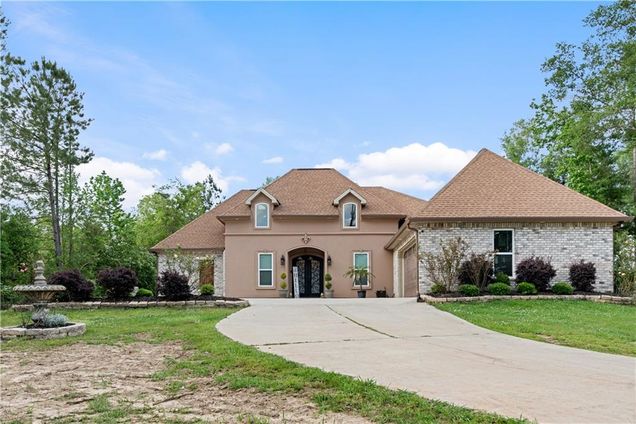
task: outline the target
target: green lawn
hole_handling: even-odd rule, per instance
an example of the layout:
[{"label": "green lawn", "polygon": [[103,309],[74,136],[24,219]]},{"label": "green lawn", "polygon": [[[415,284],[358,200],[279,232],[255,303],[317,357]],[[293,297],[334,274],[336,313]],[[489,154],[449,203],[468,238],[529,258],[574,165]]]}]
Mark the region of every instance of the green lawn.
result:
[{"label": "green lawn", "polygon": [[479,326],[503,333],[526,338],[596,351],[636,356],[636,306],[597,303],[589,301],[563,300],[499,300],[487,302],[435,304],[438,309],[449,312]]},{"label": "green lawn", "polygon": [[[61,311],[73,321],[86,322],[87,334],[76,338],[37,341],[19,340],[2,343],[2,349],[45,349],[50,347],[80,342],[99,344],[127,343],[137,341],[136,334],[144,333],[152,344],[179,340],[192,354],[168,363],[166,370],[159,373],[156,378],[174,381],[174,377],[185,380],[189,377],[208,377],[214,381],[231,389],[252,388],[260,391],[286,393],[310,398],[322,411],[344,412],[365,417],[375,422],[388,423],[510,423],[519,421],[423,398],[409,392],[389,390],[370,381],[364,381],[295,364],[280,357],[261,352],[254,348],[242,345],[227,338],[216,331],[214,326],[217,322],[235,311],[230,309],[139,309],[68,311]],[[22,314],[5,311],[0,314],[1,326],[20,324]],[[101,421],[110,422],[111,411],[97,400],[91,403],[92,412],[105,414],[99,417]],[[134,409],[117,414],[117,420],[128,414],[130,419],[135,413]]]}]

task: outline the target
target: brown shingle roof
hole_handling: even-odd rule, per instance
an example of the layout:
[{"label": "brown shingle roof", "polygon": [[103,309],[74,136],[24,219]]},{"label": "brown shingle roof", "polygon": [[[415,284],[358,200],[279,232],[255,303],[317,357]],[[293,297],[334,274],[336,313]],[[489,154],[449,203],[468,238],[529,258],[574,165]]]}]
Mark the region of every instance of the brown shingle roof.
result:
[{"label": "brown shingle roof", "polygon": [[[405,216],[406,212],[394,206],[388,201],[378,194],[378,190],[368,190],[358,185],[334,169],[311,168],[313,169],[293,169],[264,188],[281,203],[272,210],[272,216],[334,216],[339,214],[338,210],[333,204],[334,199],[348,189],[353,189],[367,200],[367,205],[361,211],[362,216]],[[250,207],[242,203],[219,215],[220,218],[227,217],[241,217],[250,216]]]},{"label": "brown shingle roof", "polygon": [[393,205],[406,215],[411,216],[419,212],[422,208],[426,206],[428,202],[425,200],[412,196],[380,186],[374,186],[370,187],[362,187],[367,192],[372,193]]},{"label": "brown shingle roof", "polygon": [[220,249],[224,248],[224,224],[217,219],[218,215],[228,210],[245,201],[246,198],[254,192],[254,190],[241,190],[211,210],[203,214],[152,247],[151,251],[157,251],[177,248],[197,250],[208,249]]},{"label": "brown shingle roof", "polygon": [[497,155],[486,149],[482,149],[471,162],[467,165],[445,186],[413,217],[412,221],[482,221],[486,220],[499,221],[524,221],[616,222],[629,221],[629,217],[592,199]]}]

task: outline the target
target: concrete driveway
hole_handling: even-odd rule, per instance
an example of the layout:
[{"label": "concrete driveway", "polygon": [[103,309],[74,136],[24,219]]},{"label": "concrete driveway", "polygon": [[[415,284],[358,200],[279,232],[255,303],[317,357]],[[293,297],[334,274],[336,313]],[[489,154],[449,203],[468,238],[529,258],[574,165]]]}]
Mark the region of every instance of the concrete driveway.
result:
[{"label": "concrete driveway", "polygon": [[375,381],[385,386],[413,391],[426,398],[437,399],[477,409],[492,411],[511,417],[521,416],[541,422],[582,423],[636,423],[636,358],[599,353],[537,342],[505,335],[480,328],[449,314],[410,299],[253,299],[250,306],[221,321],[216,327],[228,337],[303,364]]}]

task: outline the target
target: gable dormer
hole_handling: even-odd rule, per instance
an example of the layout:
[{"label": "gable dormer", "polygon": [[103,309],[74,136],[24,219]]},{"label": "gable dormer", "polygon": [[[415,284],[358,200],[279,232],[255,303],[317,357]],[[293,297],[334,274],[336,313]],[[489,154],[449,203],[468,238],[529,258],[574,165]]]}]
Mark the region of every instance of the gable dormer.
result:
[{"label": "gable dormer", "polygon": [[254,228],[259,229],[267,229],[271,228],[271,222],[272,208],[281,204],[273,195],[263,188],[260,188],[247,198],[245,202],[252,210],[252,213]]},{"label": "gable dormer", "polygon": [[353,189],[350,188],[346,190],[333,200],[333,205],[339,208],[341,217],[341,229],[359,229],[360,212],[360,208],[365,206],[367,203],[366,199]]}]

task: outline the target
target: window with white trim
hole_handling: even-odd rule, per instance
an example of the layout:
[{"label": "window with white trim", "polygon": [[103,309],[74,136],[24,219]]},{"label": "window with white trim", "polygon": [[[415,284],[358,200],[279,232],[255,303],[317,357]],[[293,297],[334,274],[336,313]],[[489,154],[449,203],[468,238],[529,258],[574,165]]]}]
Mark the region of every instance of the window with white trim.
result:
[{"label": "window with white trim", "polygon": [[493,234],[494,236],[494,249],[495,253],[494,258],[494,270],[495,274],[502,272],[511,277],[513,276],[514,254],[513,252],[514,246],[513,236],[514,238],[513,230],[494,230]]},{"label": "window with white trim", "polygon": [[343,212],[343,228],[357,228],[357,209],[358,205],[355,203],[347,203],[343,205],[342,214]]},{"label": "window with white trim", "polygon": [[[356,268],[363,268],[369,270],[369,252],[353,252],[353,266]],[[368,286],[369,284],[368,277],[364,277],[362,280],[362,286]]]},{"label": "window with white trim", "polygon": [[273,253],[258,253],[258,287],[273,287]]},{"label": "window with white trim", "polygon": [[258,203],[255,207],[255,228],[269,228],[269,205],[266,203]]}]

